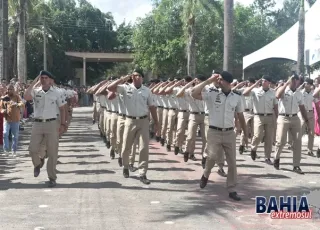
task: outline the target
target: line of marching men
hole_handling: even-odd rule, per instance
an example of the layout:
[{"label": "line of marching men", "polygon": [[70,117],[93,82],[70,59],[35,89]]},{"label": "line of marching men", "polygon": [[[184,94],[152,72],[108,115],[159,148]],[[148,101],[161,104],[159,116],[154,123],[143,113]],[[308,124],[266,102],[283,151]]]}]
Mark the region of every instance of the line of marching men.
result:
[{"label": "line of marching men", "polygon": [[[199,128],[202,144],[202,165],[204,172],[200,181],[200,187],[205,188],[213,165],[218,164],[218,174],[227,178],[227,186],[230,199],[241,200],[236,191],[237,178],[236,161],[236,135],[241,134],[239,150],[240,154],[244,152],[248,143],[248,137],[251,137],[251,158],[256,161],[257,155],[257,148],[260,143],[264,143],[265,162],[279,170],[280,166],[280,155],[287,142],[287,135],[293,152],[293,173],[304,174],[300,167],[302,147],[301,140],[307,126],[309,135],[308,154],[312,155],[313,144],[314,116],[313,102],[317,100],[320,89],[312,90],[312,80],[308,79],[301,86],[297,75],[291,76],[287,82],[276,85],[272,78],[265,76],[257,81],[252,79],[235,85],[232,75],[227,72],[213,72],[210,78],[200,75],[195,78],[188,77],[171,79],[164,81],[154,80],[147,86],[142,85],[143,71],[136,70],[133,74],[119,79],[114,77],[104,81],[90,88],[87,92],[93,94],[95,99],[93,118],[93,122],[99,121],[100,134],[104,139],[108,148],[111,148],[110,154],[111,158],[115,159],[115,153],[119,154],[118,162],[120,167],[124,165],[123,174],[125,178],[129,177],[129,171],[138,170],[134,167],[136,146],[139,145],[139,167],[140,180],[147,185],[151,182],[146,178],[147,169],[149,132],[162,146],[166,146],[168,152],[172,150],[177,155],[182,152],[184,161],[197,160],[195,156],[195,145]],[[223,170],[225,160],[228,164],[228,173]],[[274,161],[271,156],[273,144],[275,147]],[[143,125],[137,123],[141,120],[145,120]],[[316,155],[320,157],[319,150]]]}]

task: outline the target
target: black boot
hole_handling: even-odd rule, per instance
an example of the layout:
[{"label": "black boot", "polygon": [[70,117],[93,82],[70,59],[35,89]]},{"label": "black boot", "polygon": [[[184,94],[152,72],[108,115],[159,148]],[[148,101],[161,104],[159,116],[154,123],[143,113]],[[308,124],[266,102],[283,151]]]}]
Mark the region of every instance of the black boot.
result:
[{"label": "black boot", "polygon": [[175,155],[178,155],[179,151],[179,147],[174,147],[174,151]]},{"label": "black boot", "polygon": [[251,156],[252,160],[254,160],[255,162],[257,155],[256,150],[251,150]]},{"label": "black boot", "polygon": [[161,137],[160,142],[161,146],[164,146],[165,142],[166,141],[162,138]]},{"label": "black boot", "polygon": [[239,146],[239,151],[240,155],[242,155],[244,151],[244,146],[242,145]]}]

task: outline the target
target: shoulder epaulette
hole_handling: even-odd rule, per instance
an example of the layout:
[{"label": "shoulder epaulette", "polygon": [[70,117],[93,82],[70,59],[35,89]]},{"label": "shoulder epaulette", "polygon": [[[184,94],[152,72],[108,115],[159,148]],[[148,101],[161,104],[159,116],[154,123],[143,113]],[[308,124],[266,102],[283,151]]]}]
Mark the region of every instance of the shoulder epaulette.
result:
[{"label": "shoulder epaulette", "polygon": [[236,90],[232,90],[232,92],[236,94],[241,96],[242,94],[240,91]]}]

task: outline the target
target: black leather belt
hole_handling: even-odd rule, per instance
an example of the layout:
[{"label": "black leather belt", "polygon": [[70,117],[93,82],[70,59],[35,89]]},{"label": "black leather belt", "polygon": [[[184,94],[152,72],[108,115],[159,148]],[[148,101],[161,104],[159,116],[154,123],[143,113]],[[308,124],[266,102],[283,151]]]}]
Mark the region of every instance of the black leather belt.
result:
[{"label": "black leather belt", "polygon": [[113,111],[109,110],[106,110],[106,111],[111,113]]},{"label": "black leather belt", "polygon": [[107,107],[101,106],[100,107],[105,109]]},{"label": "black leather belt", "polygon": [[175,108],[169,108],[169,110],[177,111],[179,109]]},{"label": "black leather belt", "polygon": [[270,116],[274,114],[271,113],[265,113],[267,114],[260,113],[256,113],[253,115],[264,116]]},{"label": "black leather belt", "polygon": [[37,122],[47,122],[56,120],[56,118],[44,119],[39,119],[35,118],[34,121]]},{"label": "black leather belt", "polygon": [[233,127],[227,128],[221,128],[213,126],[209,126],[210,129],[221,131],[227,131],[234,130],[234,128]]},{"label": "black leather belt", "polygon": [[130,116],[126,116],[126,118],[137,120],[142,119],[144,119],[148,117],[146,114],[145,116],[139,117]]},{"label": "black leather belt", "polygon": [[110,111],[110,113],[114,113],[118,114],[118,112],[116,111]]},{"label": "black leather belt", "polygon": [[252,112],[254,110],[250,109],[245,109],[246,112]]},{"label": "black leather belt", "polygon": [[198,115],[205,114],[205,112],[190,112],[190,114]]},{"label": "black leather belt", "polygon": [[313,112],[313,110],[307,110],[307,112]]},{"label": "black leather belt", "polygon": [[124,114],[123,114],[118,113],[118,116],[125,117],[127,116]]},{"label": "black leather belt", "polygon": [[165,108],[163,106],[159,106],[156,108]]},{"label": "black leather belt", "polygon": [[290,117],[294,117],[298,115],[296,114],[278,114],[281,116]]},{"label": "black leather belt", "polygon": [[162,107],[164,108],[162,109],[169,110],[169,108]]},{"label": "black leather belt", "polygon": [[186,110],[179,110],[179,112],[189,112]]},{"label": "black leather belt", "polygon": [[205,114],[205,116],[209,116],[209,114]]}]

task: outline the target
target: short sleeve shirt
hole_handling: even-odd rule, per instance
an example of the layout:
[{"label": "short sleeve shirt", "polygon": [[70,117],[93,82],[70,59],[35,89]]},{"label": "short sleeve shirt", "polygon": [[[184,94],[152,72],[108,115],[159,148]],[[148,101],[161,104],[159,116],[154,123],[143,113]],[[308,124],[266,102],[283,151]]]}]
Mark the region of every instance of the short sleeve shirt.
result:
[{"label": "short sleeve shirt", "polygon": [[262,87],[258,87],[260,88],[254,88],[251,93],[252,98],[253,102],[253,107],[254,113],[259,114],[272,114],[274,111],[274,106],[278,104],[278,101],[275,94],[275,90],[270,88],[268,91],[264,91]]},{"label": "short sleeve shirt", "polygon": [[299,92],[297,89],[294,93],[289,87],[287,87],[283,95],[279,100],[279,114],[286,114],[290,115],[297,114],[299,111],[299,105],[304,105],[304,99],[303,95],[300,90]]}]

